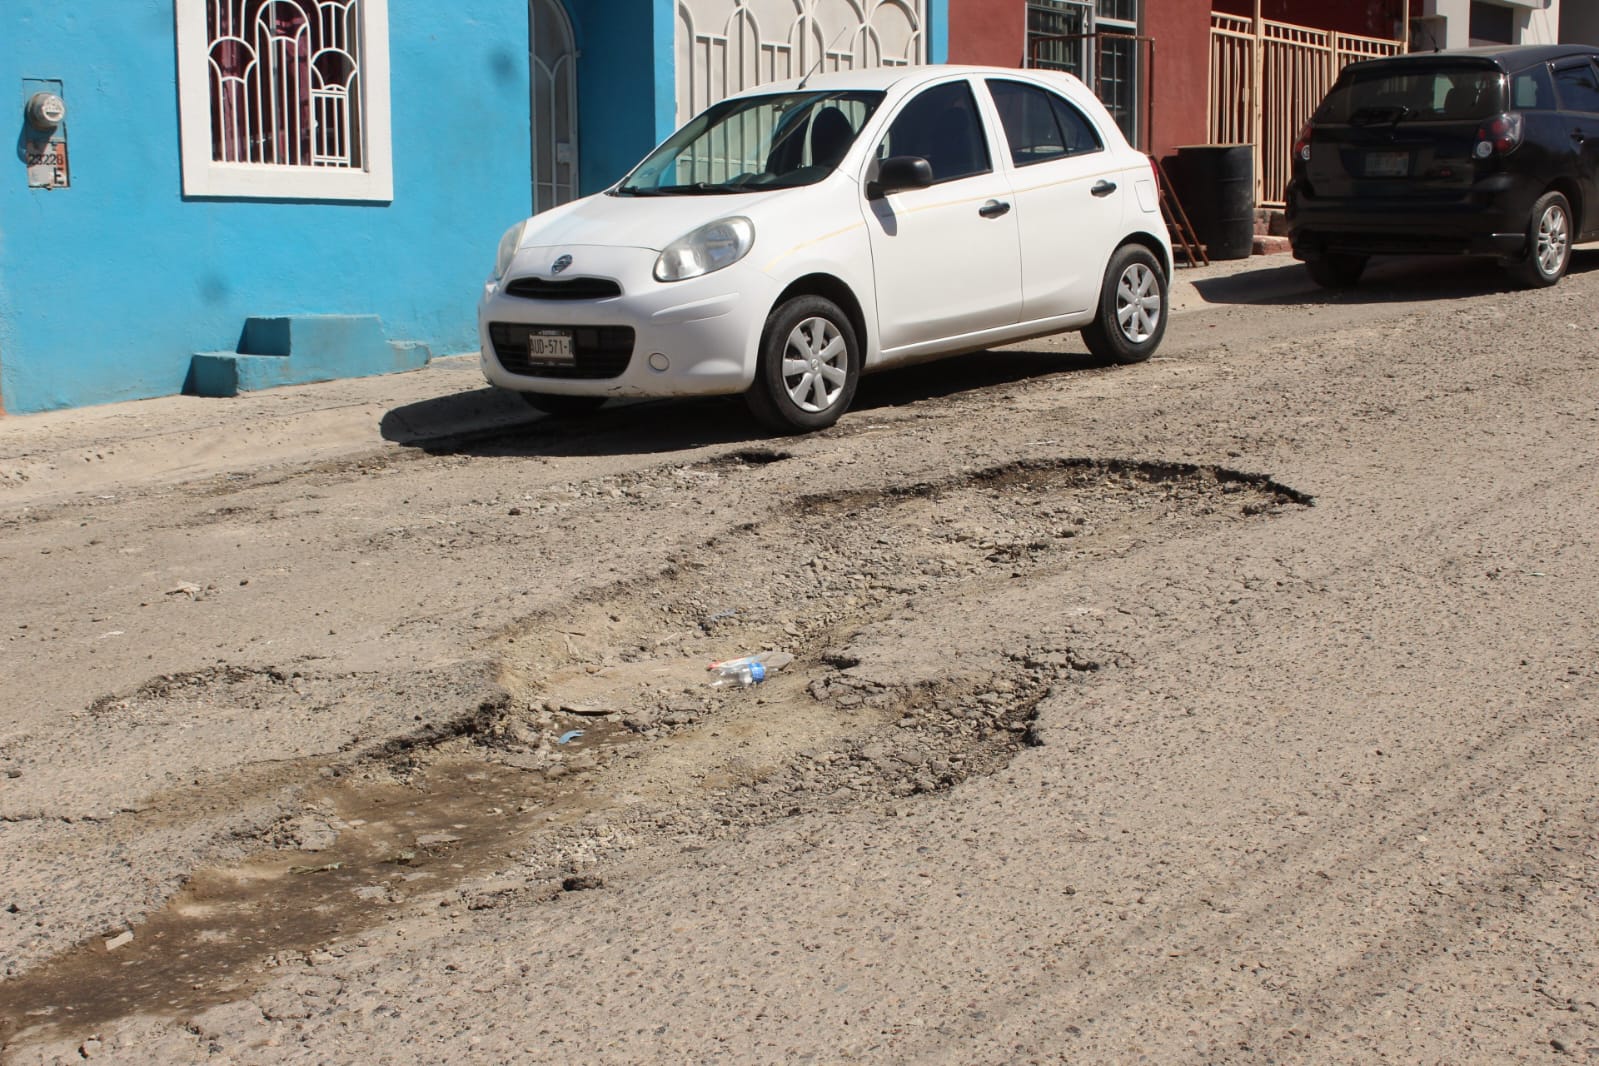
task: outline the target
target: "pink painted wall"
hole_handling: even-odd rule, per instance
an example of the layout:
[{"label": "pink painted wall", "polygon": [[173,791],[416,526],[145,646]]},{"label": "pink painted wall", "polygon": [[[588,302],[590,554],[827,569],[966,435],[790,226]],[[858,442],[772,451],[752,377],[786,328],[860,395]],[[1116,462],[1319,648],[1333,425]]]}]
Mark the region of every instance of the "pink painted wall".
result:
[{"label": "pink painted wall", "polygon": [[1152,105],[1150,154],[1165,158],[1176,146],[1203,143],[1207,140],[1210,0],[1145,0],[1143,34],[1152,38],[1152,75],[1149,84]]},{"label": "pink painted wall", "polygon": [[[1262,18],[1358,35],[1392,38],[1401,33],[1400,17],[1407,4],[1419,15],[1419,4],[1414,0],[1345,0],[1339,3],[1330,3],[1325,0],[1261,0]],[[1214,0],[1215,11],[1249,18],[1253,16],[1253,0]]]},{"label": "pink painted wall", "polygon": [[1018,67],[1023,65],[1025,44],[1025,0],[949,0],[949,59],[950,63],[992,65]]}]

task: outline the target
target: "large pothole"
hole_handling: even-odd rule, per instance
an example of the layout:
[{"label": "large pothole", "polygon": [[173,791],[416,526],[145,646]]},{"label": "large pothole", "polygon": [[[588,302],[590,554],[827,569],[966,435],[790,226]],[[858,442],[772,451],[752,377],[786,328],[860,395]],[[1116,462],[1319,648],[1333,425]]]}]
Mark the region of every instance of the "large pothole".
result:
[{"label": "large pothole", "polygon": [[[630,850],[645,844],[693,844],[801,813],[884,808],[1004,767],[1032,738],[1033,710],[1045,693],[1090,679],[1105,663],[1099,650],[1074,647],[1048,619],[1036,619],[1036,636],[1002,650],[964,639],[961,603],[1001,601],[1011,584],[1079,571],[1209,523],[1242,521],[1309,500],[1264,478],[1192,466],[1070,460],[1018,463],[886,491],[805,495],[669,561],[656,573],[619,582],[520,622],[491,641],[503,688],[470,709],[359,750],[304,761],[296,808],[261,837],[259,854],[236,866],[197,871],[164,908],[125,929],[113,929],[7,983],[0,1036],[84,1028],[132,1013],[184,1011],[245,995],[279,961],[312,951],[422,903],[470,908],[598,886]],[[787,650],[796,661],[757,688],[712,688],[705,663],[763,649]],[[919,637],[898,642],[892,663],[873,655],[875,633],[889,629]],[[140,690],[140,713],[158,714],[163,688]],[[181,686],[184,700],[203,699],[203,680]],[[219,694],[239,679],[218,675]],[[111,700],[97,710],[127,712]]]}]

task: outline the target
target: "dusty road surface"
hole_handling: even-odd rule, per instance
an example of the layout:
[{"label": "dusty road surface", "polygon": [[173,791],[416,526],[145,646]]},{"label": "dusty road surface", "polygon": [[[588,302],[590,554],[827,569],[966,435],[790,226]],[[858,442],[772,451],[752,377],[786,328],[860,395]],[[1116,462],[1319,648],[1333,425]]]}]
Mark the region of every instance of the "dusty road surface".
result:
[{"label": "dusty road surface", "polygon": [[[874,1063],[1599,1062],[1599,314],[1599,253],[1585,252],[1555,290],[1507,292],[1491,266],[1378,270],[1352,295],[1313,292],[1286,258],[1187,276],[1163,351],[1144,367],[1094,366],[1073,337],[872,378],[838,428],[809,438],[763,438],[736,402],[631,404],[582,422],[544,420],[483,388],[469,359],[408,375],[218,400],[175,399],[0,421],[0,1053],[6,1063],[869,1062]],[[749,689],[709,686],[706,662],[765,648],[792,653],[793,664]]]}]

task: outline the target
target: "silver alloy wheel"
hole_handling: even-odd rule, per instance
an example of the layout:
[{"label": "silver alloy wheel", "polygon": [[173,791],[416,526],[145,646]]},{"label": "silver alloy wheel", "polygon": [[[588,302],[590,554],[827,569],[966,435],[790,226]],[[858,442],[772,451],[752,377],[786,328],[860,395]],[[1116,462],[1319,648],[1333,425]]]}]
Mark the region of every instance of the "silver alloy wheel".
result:
[{"label": "silver alloy wheel", "polygon": [[1134,344],[1143,343],[1154,333],[1160,320],[1161,310],[1160,282],[1154,271],[1144,263],[1135,262],[1129,265],[1119,279],[1116,295],[1116,314],[1119,328],[1126,339]]},{"label": "silver alloy wheel", "polygon": [[836,402],[848,379],[849,352],[843,335],[834,323],[823,317],[808,317],[798,323],[787,337],[782,362],[783,385],[794,404],[803,411],[813,413],[824,411]]},{"label": "silver alloy wheel", "polygon": [[1540,268],[1545,276],[1553,276],[1559,272],[1567,254],[1569,246],[1568,217],[1566,212],[1559,203],[1552,203],[1546,209],[1539,220],[1535,253]]}]

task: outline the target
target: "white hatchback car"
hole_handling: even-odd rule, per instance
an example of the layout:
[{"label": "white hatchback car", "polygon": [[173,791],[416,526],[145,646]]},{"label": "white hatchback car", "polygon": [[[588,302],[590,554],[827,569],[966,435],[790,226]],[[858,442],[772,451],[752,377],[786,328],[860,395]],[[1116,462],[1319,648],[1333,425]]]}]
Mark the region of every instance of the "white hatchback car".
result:
[{"label": "white hatchback car", "polygon": [[794,432],[830,426],[850,406],[861,373],[1079,328],[1091,352],[1123,364],[1148,359],[1164,335],[1172,257],[1150,159],[1130,147],[1101,103],[1073,76],[1048,71],[934,66],[830,74],[762,87],[718,103],[680,129],[614,187],[518,223],[504,235],[478,310],[483,371],[491,384],[521,393],[535,408],[554,413],[586,412],[612,397],[744,394],[753,413],[777,430]]}]

